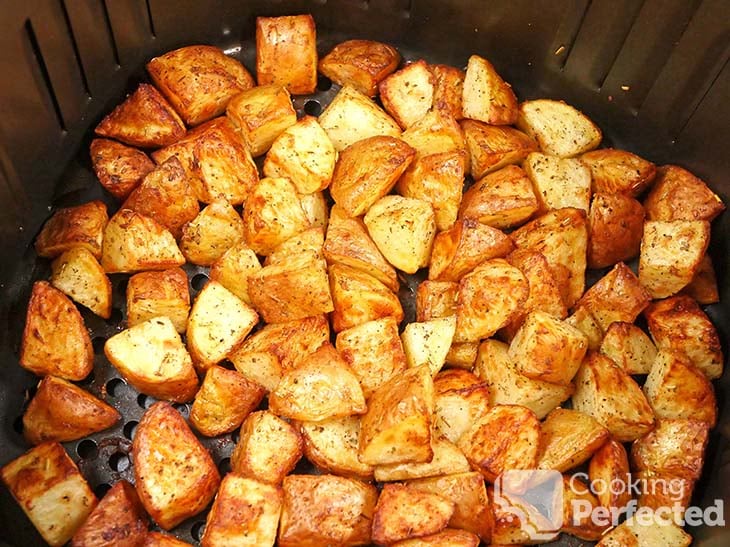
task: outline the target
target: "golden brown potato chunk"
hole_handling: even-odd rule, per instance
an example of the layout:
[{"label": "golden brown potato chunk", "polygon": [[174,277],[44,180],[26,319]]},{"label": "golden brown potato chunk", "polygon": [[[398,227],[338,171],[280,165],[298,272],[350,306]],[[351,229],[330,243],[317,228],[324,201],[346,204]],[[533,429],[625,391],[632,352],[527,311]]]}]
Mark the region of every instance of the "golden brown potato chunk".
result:
[{"label": "golden brown potato chunk", "polygon": [[266,393],[264,388],[255,382],[246,378],[238,372],[215,365],[208,369],[190,410],[190,422],[201,434],[211,437],[229,433],[239,427],[246,417],[257,408]]},{"label": "golden brown potato chunk", "polygon": [[139,183],[145,175],[154,169],[154,164],[144,152],[108,139],[93,139],[90,148],[90,155],[94,171],[102,186],[118,200],[124,200]]},{"label": "golden brown potato chunk", "polygon": [[609,357],[619,366],[629,374],[648,374],[657,355],[657,350],[647,334],[640,328],[631,323],[616,321],[611,324],[606,331],[600,346],[600,353]]},{"label": "golden brown potato chunk", "polygon": [[480,540],[478,536],[469,532],[462,530],[447,528],[440,532],[414,539],[403,540],[393,544],[396,547],[427,547],[431,546],[448,547],[478,547]]},{"label": "golden brown potato chunk", "polygon": [[470,156],[471,174],[476,181],[491,172],[496,171],[510,164],[519,164],[527,157],[529,153],[537,151],[537,143],[530,137],[524,133],[511,127],[491,125],[474,120],[467,119],[461,122],[468,151]]},{"label": "golden brown potato chunk", "polygon": [[703,258],[691,282],[684,288],[682,292],[695,299],[699,304],[704,305],[714,304],[719,302],[719,292],[715,270],[710,255],[706,254]]},{"label": "golden brown potato chunk", "polygon": [[56,442],[48,442],[37,446],[10,462],[0,469],[0,478],[45,541],[53,547],[59,547],[67,543],[97,505],[97,500],[88,484],[62,446]]},{"label": "golden brown potato chunk", "polygon": [[562,158],[543,154],[536,152],[531,152],[527,157],[524,163],[524,168],[533,183],[535,194],[538,200],[540,212],[567,207],[577,208],[588,212],[591,196],[591,179],[590,170],[580,160],[572,158]]},{"label": "golden brown potato chunk", "polygon": [[232,471],[237,474],[272,484],[280,484],[285,476],[291,471],[302,456],[303,441],[296,428],[269,411],[258,411],[250,414],[243,423],[240,432],[240,438],[231,456]]},{"label": "golden brown potato chunk", "polygon": [[592,188],[594,192],[606,194],[623,194],[634,198],[640,195],[654,180],[656,173],[656,168],[654,164],[627,151],[608,148],[585,153],[579,159],[590,168],[592,176]]},{"label": "golden brown potato chunk", "polygon": [[506,260],[498,258],[483,262],[460,280],[457,304],[457,321],[455,342],[473,342],[492,336],[512,319],[528,296],[528,284],[520,270],[509,264]]},{"label": "golden brown potato chunk", "polygon": [[52,285],[66,294],[78,303],[88,308],[97,315],[106,319],[110,318],[112,305],[112,286],[102,267],[94,256],[85,247],[74,247],[56,258],[51,265],[52,274],[50,280]]},{"label": "golden brown potato chunk", "polygon": [[485,59],[477,55],[473,55],[469,58],[462,90],[463,102],[462,106],[464,117],[477,120],[494,125],[510,125],[516,123],[518,116],[518,106],[516,97],[510,85],[501,78],[492,64]]},{"label": "golden brown potato chunk", "polygon": [[588,268],[604,268],[621,261],[629,260],[639,254],[645,214],[642,206],[638,201],[624,194],[605,194],[597,193],[593,197],[588,218],[589,239],[588,256]]},{"label": "golden brown potato chunk", "polygon": [[210,279],[218,282],[232,292],[240,299],[247,304],[251,304],[248,289],[248,278],[262,268],[258,258],[253,250],[249,248],[245,243],[241,242],[227,250],[223,255],[211,265],[210,272]]},{"label": "golden brown potato chunk", "polygon": [[126,298],[127,304],[127,325],[131,327],[158,316],[165,316],[169,318],[179,333],[185,332],[190,308],[190,298],[187,275],[180,267],[168,270],[149,272],[144,272],[131,276],[128,282]]},{"label": "golden brown potato chunk", "polygon": [[403,129],[410,127],[425,115],[431,108],[433,102],[434,88],[434,78],[426,62],[422,59],[410,63],[400,70],[388,76],[380,82],[378,87],[381,101],[385,109]]},{"label": "golden brown potato chunk", "polygon": [[281,488],[229,473],[222,481],[214,502],[206,521],[205,531],[201,540],[201,547],[215,547],[225,545],[232,545],[256,547],[273,547],[276,537],[283,497]]},{"label": "golden brown potato chunk", "polygon": [[472,219],[499,229],[509,228],[521,224],[532,216],[539,206],[528,176],[519,166],[509,165],[501,169],[489,174],[477,181],[464,193],[459,211],[459,218]]},{"label": "golden brown potato chunk", "polygon": [[95,129],[95,133],[100,136],[115,139],[127,145],[145,148],[157,148],[171,144],[185,135],[186,129],[183,122],[173,108],[154,86],[142,83],[133,94],[120,104],[100,122]]},{"label": "golden brown potato chunk", "polygon": [[35,250],[40,257],[53,258],[74,247],[84,247],[92,253],[96,259],[101,258],[104,235],[104,230],[108,221],[106,206],[100,201],[93,201],[77,206],[59,209],[54,214],[44,225],[35,242]]},{"label": "golden brown potato chunk", "polygon": [[657,174],[657,179],[644,203],[649,220],[671,221],[678,220],[704,220],[711,221],[724,210],[725,206],[719,197],[700,179],[681,167],[671,165],[659,167]]},{"label": "golden brown potato chunk", "polygon": [[590,458],[609,438],[609,431],[592,417],[576,410],[557,408],[550,413],[542,424],[540,454],[538,459],[537,468],[542,469],[554,469],[561,472],[565,472],[576,467]]},{"label": "golden brown potato chunk", "polygon": [[459,285],[455,282],[424,280],[418,286],[416,293],[416,321],[426,321],[435,318],[445,317],[456,314],[456,310],[458,290]]},{"label": "golden brown potato chunk", "polygon": [[157,317],[136,325],[109,338],[104,347],[105,354],[113,366],[117,368],[128,382],[139,391],[157,398],[171,400],[177,402],[184,402],[192,400],[198,388],[198,379],[191,359],[178,333],[171,322],[167,317]]},{"label": "golden brown potato chunk", "polygon": [[240,243],[243,239],[243,221],[231,204],[224,200],[217,200],[208,205],[195,217],[183,227],[180,243],[181,250],[189,262],[199,265],[211,265],[216,261],[230,248]]},{"label": "golden brown potato chunk", "polygon": [[85,379],[93,369],[93,350],[89,334],[80,313],[68,297],[45,281],[36,281],[33,286],[27,309],[25,327],[23,333],[19,357],[20,365],[39,376],[51,375],[74,381]]},{"label": "golden brown potato chunk", "polygon": [[693,538],[680,527],[672,522],[641,524],[634,518],[630,518],[606,534],[597,545],[597,547],[650,547],[656,545],[663,545],[667,547],[689,547]]},{"label": "golden brown potato chunk", "polygon": [[341,86],[349,86],[363,94],[373,98],[377,93],[377,84],[387,76],[396,70],[400,62],[401,57],[397,49],[387,44],[369,40],[348,40],[338,44],[326,55],[319,62],[319,72]]},{"label": "golden brown potato chunk", "polygon": [[440,476],[450,472],[455,473],[470,471],[469,464],[460,449],[450,441],[434,433],[431,440],[431,447],[434,455],[430,461],[419,463],[404,463],[375,466],[374,477],[377,482],[390,482]]},{"label": "golden brown potato chunk", "polygon": [[108,428],[115,424],[120,418],[119,412],[115,409],[74,384],[53,376],[46,376],[39,382],[36,394],[30,402],[23,416],[23,435],[30,444],[38,444],[48,441],[69,442]]},{"label": "golden brown potato chunk", "polygon": [[284,86],[291,94],[309,94],[315,92],[317,81],[317,67],[318,63],[315,22],[310,14],[305,15],[270,17],[256,17],[256,64],[257,80],[259,85],[274,84]]},{"label": "golden brown potato chunk", "polygon": [[[622,444],[613,439],[609,439],[592,456],[589,466],[589,474],[590,482],[596,485],[596,494],[602,506],[611,509],[623,509],[631,499],[631,492],[629,486],[630,478],[628,457],[626,450]],[[616,485],[613,489],[608,487],[612,484]]]},{"label": "golden brown potato chunk", "polygon": [[456,326],[456,316],[433,319],[423,322],[412,322],[406,325],[401,336],[408,366],[413,367],[428,364],[433,375],[436,375],[443,366],[454,337]]},{"label": "golden brown potato chunk", "polygon": [[[457,121],[447,112],[436,109],[432,109],[424,116],[401,134],[402,140],[415,149],[417,154],[417,159],[426,157],[430,155],[456,151],[467,152],[463,132]],[[465,169],[469,168],[467,154]]]},{"label": "golden brown potato chunk", "polygon": [[186,519],[200,513],[213,498],[220,483],[220,476],[212,457],[189,428],[184,418],[168,403],[159,401],[146,410],[136,430],[132,444],[135,484],[142,503],[153,520],[163,529],[170,530]]},{"label": "golden brown potato chunk", "polygon": [[470,428],[472,423],[482,417],[487,411],[490,405],[489,391],[486,384],[469,371],[457,369],[450,369],[439,372],[434,379],[435,400],[434,421],[434,428],[450,441],[454,443]]},{"label": "golden brown potato chunk", "polygon": [[592,516],[601,508],[598,499],[581,479],[563,475],[563,521],[560,531],[569,534],[581,539],[591,541],[597,541],[610,526],[610,522],[601,522]]},{"label": "golden brown potato chunk", "polygon": [[471,428],[458,440],[458,445],[474,468],[483,474],[488,481],[493,482],[506,470],[519,469],[534,469],[538,461],[541,433],[540,423],[534,412],[527,408],[516,405],[495,405],[480,419],[472,423]]},{"label": "golden brown potato chunk", "polygon": [[184,264],[186,259],[181,252],[172,234],[163,226],[151,218],[129,209],[122,209],[116,213],[108,223],[104,231],[104,245],[102,250],[101,265],[107,273],[129,273],[145,270],[164,270]]},{"label": "golden brown potato chunk", "polygon": [[329,206],[326,198],[323,192],[317,192],[309,194],[300,194],[300,200],[302,208],[311,226],[323,228],[323,230],[327,228],[329,213]]},{"label": "golden brown potato chunk", "polygon": [[596,353],[589,353],[575,378],[576,388],[572,398],[573,408],[591,416],[608,429],[615,439],[622,442],[627,442],[638,438],[650,431],[654,426],[654,417],[653,412],[641,389],[635,381],[609,358]]},{"label": "golden brown potato chunk", "polygon": [[296,234],[277,246],[274,251],[265,258],[263,265],[266,266],[284,263],[288,261],[294,256],[306,255],[316,259],[324,259],[323,246],[324,248],[324,229],[320,226],[313,226],[305,230]]},{"label": "golden brown potato chunk", "polygon": [[365,545],[370,543],[371,537],[370,524],[373,518],[378,494],[374,486],[357,480],[330,475],[292,475],[285,478],[283,483],[284,499],[279,529],[278,544],[282,547],[305,547]]},{"label": "golden brown potato chunk", "polygon": [[452,66],[440,64],[434,64],[429,66],[434,78],[433,106],[437,109],[446,112],[451,115],[454,119],[459,120],[464,118],[462,104],[463,86],[465,75],[464,71]]},{"label": "golden brown potato chunk", "polygon": [[373,467],[358,460],[358,441],[361,425],[361,420],[359,416],[347,416],[345,417],[316,422],[300,422],[300,431],[304,441],[304,453],[307,459],[321,470],[343,476],[371,480],[373,476]]},{"label": "golden brown potato chunk", "polygon": [[170,102],[188,125],[195,126],[222,114],[231,98],[240,92],[254,86],[253,78],[239,61],[227,56],[218,48],[207,45],[193,45],[177,49],[166,53],[149,61],[146,66],[148,73],[155,84]]},{"label": "golden brown potato chunk", "polygon": [[392,377],[404,371],[407,367],[405,354],[398,332],[398,323],[394,317],[388,317],[369,321],[337,333],[336,347],[359,381],[366,399],[378,388]]},{"label": "golden brown potato chunk", "polygon": [[445,497],[435,493],[416,489],[407,485],[399,484],[386,484],[380,494],[373,519],[372,528],[372,540],[381,545],[389,545],[402,540],[434,534],[443,530],[447,525],[454,512],[454,503]]},{"label": "golden brown potato chunk", "polygon": [[191,544],[182,541],[171,535],[153,531],[149,531],[142,546],[143,547],[187,547]]},{"label": "golden brown potato chunk", "polygon": [[477,356],[479,343],[474,342],[465,342],[461,343],[453,343],[446,357],[446,364],[455,367],[472,370],[475,364]]},{"label": "golden brown potato chunk", "polygon": [[147,534],[148,524],[148,519],[134,486],[125,480],[121,480],[112,486],[89,515],[83,524],[75,533],[71,541],[71,547],[96,547],[104,545],[113,545],[121,547],[139,547]]}]

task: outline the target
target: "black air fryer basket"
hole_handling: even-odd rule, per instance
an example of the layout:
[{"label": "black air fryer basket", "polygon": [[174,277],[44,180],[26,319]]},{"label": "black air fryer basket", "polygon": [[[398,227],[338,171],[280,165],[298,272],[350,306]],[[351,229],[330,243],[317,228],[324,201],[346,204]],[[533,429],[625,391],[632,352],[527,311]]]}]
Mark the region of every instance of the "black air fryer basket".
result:
[{"label": "black air fryer basket", "polygon": [[[0,466],[27,450],[19,417],[38,380],[18,366],[18,349],[32,280],[48,276],[49,264],[35,257],[31,242],[54,208],[100,199],[113,206],[90,171],[88,148],[95,123],[145,78],[144,63],[154,56],[183,45],[209,42],[241,60],[254,75],[254,35],[255,16],[311,13],[316,20],[320,55],[346,38],[368,38],[394,44],[406,58],[463,66],[472,52],[488,58],[515,90],[519,99],[560,98],[584,111],[604,130],[604,146],[625,148],[659,164],[678,163],[709,183],[727,204],[730,200],[730,66],[730,4],[723,0],[214,0],[0,0],[0,403]],[[125,418],[117,427],[65,446],[99,496],[119,478],[131,480],[130,439],[145,408],[154,401],[126,385],[103,358],[103,341],[123,328],[125,283],[112,275],[115,308],[110,322],[83,313],[94,343],[96,371],[82,386],[116,406]],[[708,507],[718,498],[730,506],[730,374],[715,383],[721,415],[710,442],[704,474],[696,488],[694,503]],[[730,214],[725,213],[713,225],[711,248],[723,303],[705,308],[725,341],[730,330]],[[6,489],[0,488],[0,543],[23,547],[44,544]],[[689,530],[700,547],[730,545],[730,530],[706,527]],[[294,98],[297,110],[317,113],[336,91],[323,84],[314,96]],[[236,435],[203,441],[225,472]],[[199,537],[205,518],[203,513],[176,528],[176,535],[192,543]],[[194,296],[206,280],[203,270],[188,267]],[[176,405],[186,417],[190,405]],[[581,541],[565,540],[561,544],[579,545]]]}]

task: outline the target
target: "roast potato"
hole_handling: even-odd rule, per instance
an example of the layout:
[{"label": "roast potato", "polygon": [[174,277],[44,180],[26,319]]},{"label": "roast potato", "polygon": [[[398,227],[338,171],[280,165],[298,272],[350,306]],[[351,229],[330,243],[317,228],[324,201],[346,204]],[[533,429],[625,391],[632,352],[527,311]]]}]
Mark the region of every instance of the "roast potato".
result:
[{"label": "roast potato", "polygon": [[390,45],[370,40],[348,40],[338,44],[326,55],[319,62],[319,72],[340,86],[349,86],[363,94],[373,98],[377,93],[377,86],[380,81],[398,68],[401,57],[397,49]]},{"label": "roast potato", "polygon": [[162,316],[168,317],[174,326],[176,331],[180,333],[185,332],[190,308],[190,298],[187,275],[180,267],[167,270],[138,273],[130,277],[127,286],[126,296],[127,310],[127,325],[131,327],[155,317]]},{"label": "roast potato", "polygon": [[124,200],[139,183],[144,176],[154,169],[154,164],[144,152],[109,139],[98,138],[91,141],[90,156],[95,175],[104,188],[118,200]]},{"label": "roast potato", "polygon": [[208,205],[194,218],[183,227],[180,242],[180,248],[187,261],[194,264],[209,266],[217,260],[230,248],[240,243],[244,237],[244,224],[239,215],[230,203],[224,200],[215,200]]},{"label": "roast potato", "polygon": [[258,85],[281,85],[293,94],[309,94],[315,92],[317,81],[317,46],[315,23],[310,14],[273,17],[256,17],[256,68]]},{"label": "roast potato", "polygon": [[97,315],[106,319],[110,318],[112,305],[112,286],[102,267],[94,256],[84,247],[74,247],[60,255],[51,265],[52,271],[50,281],[53,286],[60,290],[80,304],[88,308]]},{"label": "roast potato", "polygon": [[518,113],[517,99],[509,84],[502,79],[489,61],[477,55],[473,55],[469,58],[464,80],[462,95],[463,99],[462,108],[464,117],[477,120],[494,125],[512,125],[517,121]]},{"label": "roast potato", "polygon": [[638,156],[627,151],[616,149],[609,148],[591,151],[581,155],[580,160],[590,168],[592,177],[592,187],[594,192],[608,194],[623,194],[634,198],[640,195],[652,182],[656,174],[656,168],[654,164]]},{"label": "roast potato", "polygon": [[36,253],[41,257],[54,258],[62,253],[75,247],[85,247],[95,258],[100,259],[102,254],[102,243],[108,219],[106,207],[101,201],[92,201],[81,205],[58,209],[44,225],[35,242]]},{"label": "roast potato", "polygon": [[379,83],[378,87],[381,101],[385,109],[402,128],[406,129],[423,117],[431,108],[433,101],[435,79],[427,64],[424,60],[420,59],[407,64],[402,69],[388,76]]}]

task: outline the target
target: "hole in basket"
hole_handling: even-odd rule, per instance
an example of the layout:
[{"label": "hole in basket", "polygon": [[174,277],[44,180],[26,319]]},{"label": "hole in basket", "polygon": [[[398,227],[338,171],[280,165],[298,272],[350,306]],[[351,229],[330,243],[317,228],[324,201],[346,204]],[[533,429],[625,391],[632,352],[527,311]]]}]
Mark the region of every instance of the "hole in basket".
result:
[{"label": "hole in basket", "polygon": [[187,404],[181,403],[176,403],[172,405],[183,417],[187,418],[189,414],[189,409]]},{"label": "hole in basket", "polygon": [[95,494],[99,499],[103,498],[106,493],[111,489],[111,485],[107,483],[101,483],[94,488],[94,492]]},{"label": "hole in basket", "polygon": [[332,86],[332,81],[328,78],[324,76],[319,76],[317,82],[317,89],[320,91],[325,91],[329,90]]},{"label": "hole in basket", "polygon": [[130,467],[130,462],[129,458],[126,454],[119,452],[113,454],[109,459],[109,465],[111,469],[117,472],[122,472],[126,470]]},{"label": "hole in basket", "polygon": [[304,110],[306,114],[313,116],[319,116],[322,110],[322,108],[319,102],[315,100],[308,100],[304,106]]},{"label": "hole in basket", "polygon": [[23,422],[23,418],[22,416],[18,416],[13,422],[13,428],[15,432],[21,435],[23,434],[24,428]]},{"label": "hole in basket", "polygon": [[204,533],[205,527],[205,522],[197,522],[192,525],[191,530],[191,534],[192,538],[196,541],[200,541]]},{"label": "hole in basket", "polygon": [[95,459],[98,453],[97,446],[96,442],[90,439],[85,439],[78,444],[76,448],[77,455],[82,459]]},{"label": "hole in basket", "polygon": [[123,379],[117,378],[113,378],[106,383],[106,393],[113,397],[120,397],[123,393],[125,389],[126,384]]},{"label": "hole in basket", "polygon": [[137,402],[140,407],[144,409],[148,409],[149,408],[154,404],[154,400],[153,398],[149,396],[144,394],[140,394],[137,398]]},{"label": "hole in basket", "polygon": [[197,274],[192,278],[191,283],[192,287],[199,292],[204,287],[208,280],[207,276],[203,274]]},{"label": "hole in basket", "polygon": [[224,458],[219,462],[218,467],[219,471],[222,476],[225,475],[231,471],[231,462],[230,458]]},{"label": "hole in basket", "polygon": [[133,440],[134,435],[139,422],[133,420],[126,423],[123,429],[123,433],[126,438],[130,440]]}]

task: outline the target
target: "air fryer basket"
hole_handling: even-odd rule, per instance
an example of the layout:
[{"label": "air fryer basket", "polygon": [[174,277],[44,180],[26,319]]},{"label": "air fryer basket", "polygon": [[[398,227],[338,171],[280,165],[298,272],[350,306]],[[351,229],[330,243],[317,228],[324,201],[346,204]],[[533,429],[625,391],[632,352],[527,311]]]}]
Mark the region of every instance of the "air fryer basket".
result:
[{"label": "air fryer basket", "polygon": [[[18,366],[18,347],[32,280],[47,276],[48,264],[35,258],[31,242],[53,208],[99,198],[111,205],[90,170],[88,151],[90,128],[144,78],[144,62],[155,55],[186,44],[210,43],[221,47],[254,71],[253,37],[255,16],[312,13],[317,24],[319,53],[324,53],[344,38],[371,38],[395,44],[406,57],[463,66],[471,52],[489,58],[522,99],[544,97],[561,98],[585,111],[604,131],[604,146],[624,147],[657,163],[681,164],[708,182],[726,203],[730,202],[729,156],[730,128],[730,25],[726,0],[216,0],[4,0],[0,18],[0,224],[0,466],[28,449],[22,437],[20,415],[38,380]],[[100,496],[112,481],[133,478],[128,453],[134,428],[151,400],[125,384],[103,356],[103,341],[123,327],[125,282],[121,276],[112,276],[115,303],[111,322],[84,313],[96,354],[95,372],[83,386],[117,407],[125,418],[117,427],[65,446]],[[730,504],[730,439],[729,374],[716,384],[720,411],[719,424],[711,439],[704,476],[696,487],[695,503],[705,506],[719,498]],[[706,308],[724,342],[730,329],[730,215],[725,214],[714,224],[711,250],[724,303]],[[0,541],[17,547],[44,544],[5,488],[0,489]],[[295,98],[297,109],[316,114],[335,92],[323,81],[314,96]],[[730,545],[730,531],[707,527],[690,530],[699,546]],[[203,441],[225,471],[236,435]],[[183,540],[198,540],[205,516],[198,515],[175,530]],[[203,268],[187,266],[194,295],[206,280]],[[190,405],[176,405],[186,417]],[[563,540],[561,544],[578,545],[581,541]]]}]

